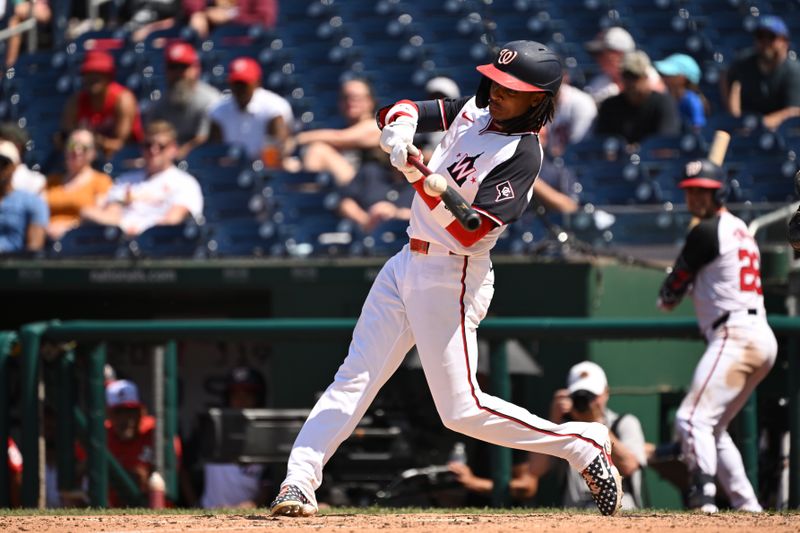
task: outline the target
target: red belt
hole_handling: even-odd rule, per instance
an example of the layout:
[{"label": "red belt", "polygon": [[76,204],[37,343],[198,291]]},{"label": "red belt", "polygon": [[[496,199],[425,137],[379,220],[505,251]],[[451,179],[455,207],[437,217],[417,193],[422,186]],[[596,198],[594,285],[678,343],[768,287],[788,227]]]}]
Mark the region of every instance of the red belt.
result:
[{"label": "red belt", "polygon": [[[426,255],[428,254],[431,243],[426,241],[414,238],[410,238],[409,243],[409,247],[411,251]],[[461,254],[456,254],[449,250],[449,255],[459,255]]]}]

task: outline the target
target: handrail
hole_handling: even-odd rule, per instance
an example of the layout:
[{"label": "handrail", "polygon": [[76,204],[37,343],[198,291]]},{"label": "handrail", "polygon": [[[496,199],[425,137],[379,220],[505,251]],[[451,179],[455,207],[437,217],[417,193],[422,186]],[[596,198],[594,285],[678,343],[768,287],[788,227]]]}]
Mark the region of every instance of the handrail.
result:
[{"label": "handrail", "polygon": [[752,220],[748,226],[748,230],[753,237],[755,237],[758,231],[768,226],[789,218],[800,208],[800,202],[796,202],[792,204],[787,205],[773,211],[760,216]]},{"label": "handrail", "polygon": [[27,31],[35,30],[36,26],[36,20],[32,17],[31,17],[21,22],[16,26],[12,28],[7,28],[0,30],[0,41],[8,40],[9,38]]}]

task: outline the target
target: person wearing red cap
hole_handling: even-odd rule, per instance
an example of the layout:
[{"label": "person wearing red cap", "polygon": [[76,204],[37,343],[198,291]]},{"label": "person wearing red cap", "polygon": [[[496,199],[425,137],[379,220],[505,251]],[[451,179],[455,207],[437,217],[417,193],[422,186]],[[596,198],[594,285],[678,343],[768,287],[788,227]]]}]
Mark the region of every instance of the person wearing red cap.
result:
[{"label": "person wearing red cap", "polygon": [[[228,79],[232,95],[223,99],[209,112],[212,122],[211,141],[242,145],[248,156],[255,160],[261,158],[266,149],[275,149],[282,154],[290,133],[290,125],[293,121],[293,113],[289,102],[279,95],[261,87],[262,71],[257,61],[248,57],[238,57],[229,64]],[[266,161],[272,166],[276,161]]]},{"label": "person wearing red cap", "polygon": [[[155,453],[153,447],[155,427],[155,418],[147,413],[147,409],[140,399],[138,387],[130,380],[115,380],[108,384],[105,390],[107,417],[105,424],[107,445],[109,451],[130,475],[143,494],[147,494],[147,481],[154,468]],[[119,494],[112,489],[109,493],[109,507],[118,507],[126,503],[131,504],[135,502],[123,502]],[[176,436],[174,442],[175,451],[180,461],[182,447],[180,439]]]},{"label": "person wearing red cap", "polygon": [[142,125],[136,98],[132,92],[114,80],[115,62],[112,55],[104,51],[90,50],[86,54],[80,69],[82,77],[82,88],[68,99],[65,105],[60,128],[65,135],[79,127],[87,128],[95,134],[98,147],[109,157],[129,142],[141,142],[143,135]]},{"label": "person wearing red cap", "polygon": [[221,97],[220,91],[200,79],[201,67],[197,53],[190,44],[178,41],[171,44],[165,49],[166,79],[167,88],[165,94],[150,108],[145,117],[146,124],[155,120],[163,120],[170,123],[175,128],[179,147],[177,157],[181,159],[197,146],[207,141],[210,133],[210,120],[208,113],[210,109]]}]

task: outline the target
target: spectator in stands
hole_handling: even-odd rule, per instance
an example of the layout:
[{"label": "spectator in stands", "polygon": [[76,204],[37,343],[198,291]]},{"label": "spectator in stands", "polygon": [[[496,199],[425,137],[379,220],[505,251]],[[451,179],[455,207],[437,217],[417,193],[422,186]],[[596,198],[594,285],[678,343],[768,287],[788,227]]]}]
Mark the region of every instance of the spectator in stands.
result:
[{"label": "spectator in stands", "polygon": [[[606,375],[602,368],[594,362],[584,361],[573,366],[569,371],[566,389],[560,389],[555,392],[552,400],[549,420],[559,424],[567,421],[598,422],[608,426],[612,445],[611,458],[623,477],[624,494],[622,504],[623,509],[642,508],[641,491],[641,470],[646,463],[645,440],[640,421],[634,414],[618,414],[607,407],[609,392]],[[538,492],[539,480],[553,468],[557,468],[560,484],[563,488],[562,505],[569,508],[589,508],[595,506],[583,478],[576,472],[569,468],[566,462],[547,455],[532,453],[528,465],[534,492]]]},{"label": "spectator in stands", "polygon": [[[136,99],[132,92],[114,80],[115,64],[113,56],[106,51],[89,50],[80,68],[82,79],[82,89],[70,97],[66,103],[62,117],[61,130],[64,137],[78,127],[87,128],[95,134],[96,143],[106,157],[109,157],[129,142],[141,142],[143,136],[141,120]],[[58,142],[63,142],[63,136]]]},{"label": "spectator in stands", "polygon": [[[435,100],[442,99],[456,99],[461,97],[461,92],[456,82],[450,78],[445,76],[438,76],[431,79],[426,83],[425,88],[427,99]],[[446,132],[443,131],[439,132],[434,132],[418,133],[415,137],[415,144],[422,150],[425,161],[429,161],[432,154],[436,147],[444,136]]]},{"label": "spectator in stands", "polygon": [[709,107],[698,86],[701,76],[701,69],[695,60],[690,55],[675,53],[653,64],[661,75],[670,95],[676,102],[684,130],[688,132],[698,132],[706,123],[706,117],[709,111]]},{"label": "spectator in stands", "polygon": [[[329,172],[338,186],[344,186],[353,180],[361,165],[369,161],[383,160],[379,146],[380,131],[375,120],[376,101],[371,85],[365,79],[351,79],[342,83],[339,94],[339,110],[346,123],[346,127],[339,129],[318,129],[301,132],[294,136],[290,145],[300,145],[302,156],[302,165],[305,170],[312,172]],[[287,163],[286,168],[292,169]]]},{"label": "spectator in stands", "polygon": [[101,206],[84,208],[81,213],[82,219],[99,224],[119,226],[128,236],[135,236],[155,225],[175,225],[191,218],[199,221],[203,208],[203,198],[200,187],[195,178],[174,166],[174,160],[178,150],[175,129],[166,121],[154,121],[147,126],[145,140],[142,147],[145,167],[118,176]]},{"label": "spectator in stands", "polygon": [[675,135],[679,134],[680,124],[675,105],[670,97],[664,94],[654,91],[648,79],[648,71],[653,67],[646,53],[642,51],[635,51],[626,55],[621,68],[623,84],[623,92],[607,99],[601,103],[595,125],[595,134],[621,136],[630,144],[640,143],[646,137],[654,134]]},{"label": "spectator in stands", "polygon": [[177,158],[183,158],[194,148],[208,140],[211,122],[209,116],[209,109],[218,102],[221,97],[219,90],[200,80],[201,66],[196,51],[189,43],[175,42],[167,46],[165,54],[167,88],[164,96],[150,109],[145,118],[146,123],[156,120],[168,121],[176,129],[179,148]]},{"label": "spectator in stands", "polygon": [[[36,20],[37,26],[41,26],[49,24],[52,18],[52,12],[48,0],[36,0],[35,2],[26,0],[17,0],[13,2],[13,12],[7,21],[7,29],[13,29],[26,20],[33,18]],[[10,37],[7,42],[5,64],[7,68],[13,66],[18,59],[24,34],[17,34]],[[39,31],[38,27],[35,31]]]},{"label": "spectator in stands", "polygon": [[248,57],[240,57],[233,60],[229,66],[228,82],[233,93],[220,101],[210,110],[211,126],[210,141],[242,145],[250,159],[263,159],[266,165],[272,167],[280,165],[287,141],[290,135],[290,126],[293,122],[293,113],[289,102],[279,95],[261,87],[262,72],[258,62]]},{"label": "spectator in stands", "polygon": [[20,160],[19,152],[13,143],[6,140],[0,140],[0,254],[42,250],[45,242],[45,229],[48,223],[49,215],[48,207],[42,198],[38,196],[25,191],[16,190],[12,189],[12,177]]},{"label": "spectator in stands", "polygon": [[[138,387],[130,380],[116,380],[107,385],[105,391],[107,412],[106,429],[107,448],[111,454],[131,477],[143,495],[148,493],[148,480],[155,467],[154,463],[155,457],[154,445],[155,419],[147,413],[147,409],[140,399]],[[123,501],[122,496],[112,489],[109,494],[109,507],[129,506],[135,503]],[[181,443],[176,435],[174,442],[174,448],[179,460],[182,454]]]},{"label": "spectator in stands", "polygon": [[12,142],[16,147],[21,158],[20,162],[16,167],[12,180],[12,187],[16,190],[26,191],[35,194],[40,194],[44,189],[46,182],[45,176],[39,172],[29,168],[22,158],[26,151],[26,146],[30,139],[26,131],[13,122],[0,123],[0,138]]},{"label": "spectator in stands", "polygon": [[534,199],[549,211],[567,214],[573,213],[578,210],[578,204],[573,195],[575,180],[574,174],[563,164],[563,160],[556,164],[546,148],[551,143],[551,136],[548,128],[543,128],[539,134],[540,142],[545,149],[540,170],[533,187]]},{"label": "spectator in stands", "polygon": [[[623,27],[613,26],[600,32],[595,39],[586,43],[585,47],[592,55],[600,68],[601,72],[591,79],[584,88],[595,100],[598,105],[606,99],[620,93],[624,84],[621,75],[621,67],[625,55],[636,50],[636,45],[632,36]],[[665,88],[657,72],[651,65],[647,71],[647,77],[653,90],[663,92]]]},{"label": "spectator in stands", "polygon": [[173,27],[182,13],[180,0],[124,0],[119,2],[118,15],[119,20],[125,22],[120,25],[131,34],[131,41],[138,42],[144,40],[151,32]]},{"label": "spectator in stands", "polygon": [[201,38],[206,38],[214,28],[228,24],[236,24],[244,26],[262,26],[266,28],[273,28],[276,24],[278,13],[278,0],[182,0],[184,10],[189,18],[189,24]]},{"label": "spectator in stands", "polygon": [[45,195],[50,211],[50,221],[47,227],[48,238],[57,240],[67,231],[77,226],[81,221],[81,209],[99,205],[104,199],[112,184],[111,176],[93,169],[92,164],[96,156],[96,150],[92,133],[86,129],[78,129],[70,134],[64,149],[65,171],[48,177]]},{"label": "spectator in stands", "polygon": [[[255,508],[265,505],[272,489],[266,477],[267,469],[264,464],[220,463],[207,463],[203,467],[204,488],[200,503],[203,508]],[[245,409],[264,408],[266,399],[266,385],[263,375],[255,369],[248,367],[236,367],[230,372],[226,382],[226,407],[234,409]]]},{"label": "spectator in stands", "polygon": [[783,121],[789,118],[800,116],[800,63],[795,59],[789,57],[789,29],[785,22],[777,16],[764,15],[759,18],[754,34],[755,44],[754,51],[734,63],[722,81],[723,94],[729,113],[736,118],[748,113],[755,113],[763,116],[763,123],[766,128],[777,129]]},{"label": "spectator in stands", "polygon": [[402,174],[386,164],[376,161],[364,164],[351,182],[342,189],[338,212],[344,218],[354,221],[364,233],[369,233],[382,222],[393,219],[410,220],[411,207],[414,191],[408,187]]},{"label": "spectator in stands", "polygon": [[559,90],[553,122],[547,126],[548,136],[548,141],[544,146],[549,155],[555,157],[563,155],[568,145],[580,142],[590,132],[597,114],[597,105],[593,97],[587,93],[569,84],[569,72],[565,69],[562,75],[562,84]]}]

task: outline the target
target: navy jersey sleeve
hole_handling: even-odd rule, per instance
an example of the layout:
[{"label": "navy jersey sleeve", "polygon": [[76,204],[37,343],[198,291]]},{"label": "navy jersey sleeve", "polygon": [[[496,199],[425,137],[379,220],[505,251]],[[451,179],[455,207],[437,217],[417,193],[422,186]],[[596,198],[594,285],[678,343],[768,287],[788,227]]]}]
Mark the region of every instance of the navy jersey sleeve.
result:
[{"label": "navy jersey sleeve", "polygon": [[524,135],[518,142],[515,153],[507,160],[499,164],[491,170],[481,183],[473,203],[474,208],[488,217],[499,225],[510,224],[519,218],[529,205],[529,193],[541,167],[541,149],[537,135]]},{"label": "navy jersey sleeve", "polygon": [[719,217],[702,220],[689,233],[683,248],[675,263],[672,272],[667,276],[658,295],[665,304],[675,304],[681,300],[699,270],[712,261],[719,255],[719,244],[718,233]]},{"label": "navy jersey sleeve", "polygon": [[[463,107],[469,101],[471,97],[463,97],[458,99],[445,99],[418,101],[412,103],[417,107],[419,115],[417,130],[418,133],[427,133],[447,130]],[[376,114],[376,118],[379,128],[383,129],[386,115],[394,104],[380,108]]]},{"label": "navy jersey sleeve", "polygon": [[417,131],[423,133],[427,132],[444,131],[448,129],[466,103],[470,100],[470,96],[457,99],[443,99],[415,102],[419,110],[419,118]]}]

